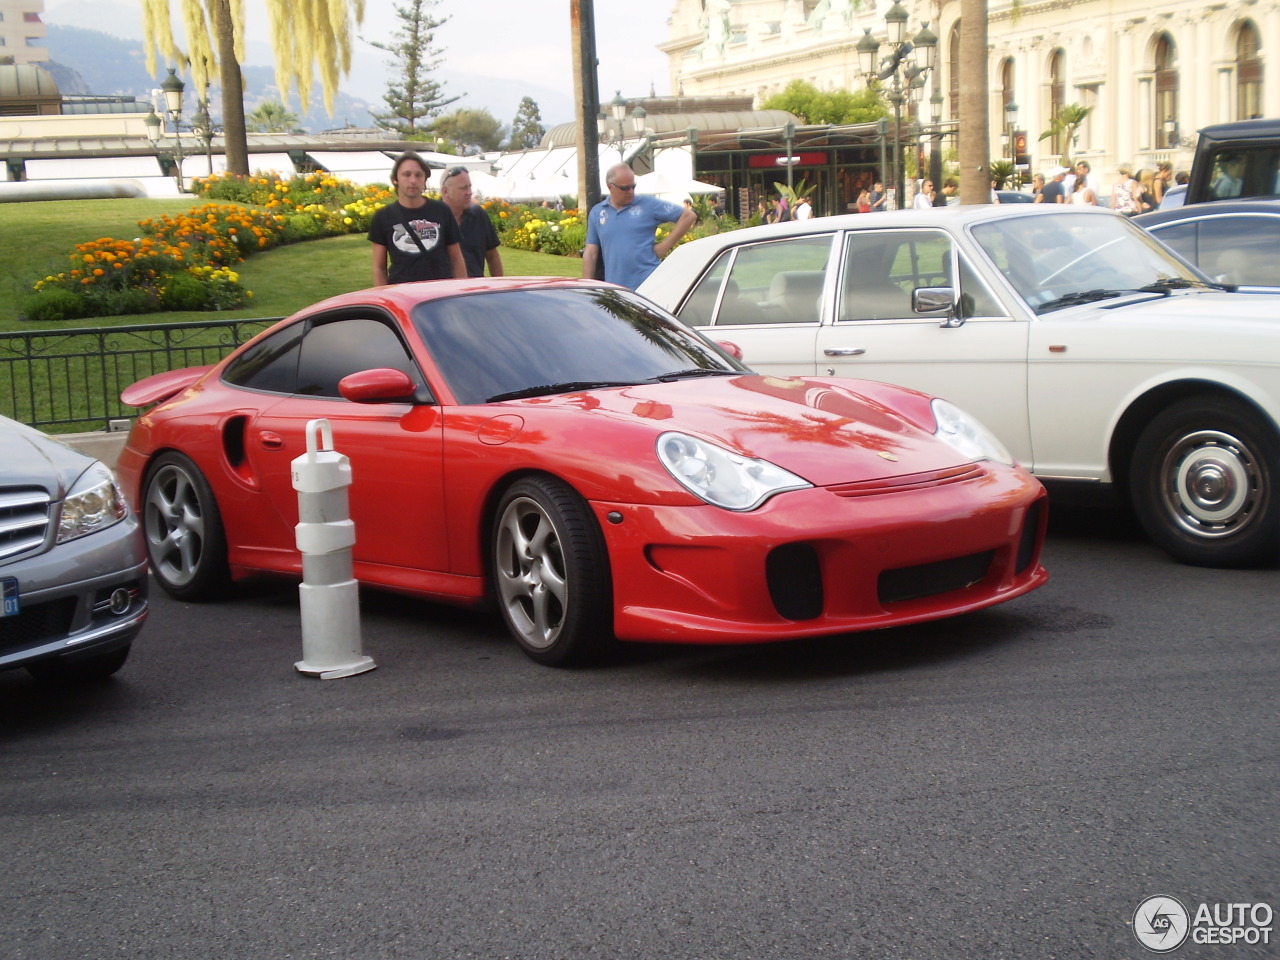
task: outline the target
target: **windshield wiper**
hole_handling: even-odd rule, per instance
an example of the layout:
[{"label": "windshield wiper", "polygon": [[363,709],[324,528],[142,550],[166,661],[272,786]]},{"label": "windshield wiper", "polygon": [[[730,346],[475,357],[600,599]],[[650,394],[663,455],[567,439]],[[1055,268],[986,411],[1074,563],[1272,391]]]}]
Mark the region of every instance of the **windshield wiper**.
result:
[{"label": "windshield wiper", "polygon": [[1138,289],[1147,292],[1154,292],[1170,294],[1173,289],[1185,289],[1195,287],[1201,287],[1224,290],[1234,292],[1236,285],[1181,278],[1163,278]]},{"label": "windshield wiper", "polygon": [[488,397],[485,402],[492,403],[503,401],[601,388],[632,386],[637,382],[629,379],[629,381],[572,381],[526,387]]},{"label": "windshield wiper", "polygon": [[650,382],[671,382],[676,380],[715,376],[739,375],[741,371],[719,368],[690,368],[682,370],[675,371],[650,378]]},{"label": "windshield wiper", "polygon": [[1096,289],[1092,290],[1076,292],[1064,295],[1036,306],[1037,313],[1042,313],[1070,306],[1083,304],[1139,292],[1131,289]]}]

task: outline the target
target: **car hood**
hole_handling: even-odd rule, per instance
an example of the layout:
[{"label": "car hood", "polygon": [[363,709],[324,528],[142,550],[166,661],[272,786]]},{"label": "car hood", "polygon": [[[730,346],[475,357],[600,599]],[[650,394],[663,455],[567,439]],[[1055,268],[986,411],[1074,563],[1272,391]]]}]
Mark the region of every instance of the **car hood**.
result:
[{"label": "car hood", "polygon": [[53,439],[31,428],[8,419],[0,418],[0,463],[3,463],[3,484],[9,487],[35,487],[45,490],[52,500],[60,500],[79,476],[93,463],[92,459]]},{"label": "car hood", "polygon": [[1280,311],[1280,294],[1262,293],[1245,294],[1215,290],[1193,290],[1185,292],[1175,292],[1172,296],[1145,295],[1140,299],[1127,299],[1105,300],[1085,305],[1086,310],[1114,309],[1127,318],[1149,318],[1153,321],[1167,322],[1171,320],[1184,321],[1193,326],[1217,334],[1221,330],[1214,321],[1256,322],[1274,331]]},{"label": "car hood", "polygon": [[538,406],[623,420],[647,430],[654,439],[663,432],[678,431],[702,437],[745,456],[767,460],[819,486],[943,470],[968,462],[967,458],[931,434],[934,428],[928,397],[917,392],[875,383],[834,379],[743,375],[589,391],[518,402]]}]

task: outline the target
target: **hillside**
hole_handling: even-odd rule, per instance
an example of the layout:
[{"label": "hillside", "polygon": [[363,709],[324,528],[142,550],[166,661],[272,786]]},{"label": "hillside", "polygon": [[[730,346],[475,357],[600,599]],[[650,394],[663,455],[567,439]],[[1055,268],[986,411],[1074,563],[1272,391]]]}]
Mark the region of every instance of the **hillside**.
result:
[{"label": "hillside", "polygon": [[[48,45],[52,62],[46,65],[64,93],[111,95],[131,95],[148,99],[151,90],[158,86],[159,77],[153,79],[147,71],[141,42],[118,37],[95,30],[48,24]],[[308,131],[318,131],[346,125],[371,126],[370,103],[340,92],[335,98],[334,114],[331,118],[324,109],[320,93],[315,90],[311,110],[299,112],[296,91],[290,98],[290,109],[300,115],[299,126]],[[264,101],[280,99],[271,67],[245,66],[242,70],[245,81],[245,105],[247,114]],[[211,111],[216,122],[220,116],[220,87],[213,86],[210,93]],[[189,87],[186,93],[186,111],[188,118],[195,108],[194,91]]]}]

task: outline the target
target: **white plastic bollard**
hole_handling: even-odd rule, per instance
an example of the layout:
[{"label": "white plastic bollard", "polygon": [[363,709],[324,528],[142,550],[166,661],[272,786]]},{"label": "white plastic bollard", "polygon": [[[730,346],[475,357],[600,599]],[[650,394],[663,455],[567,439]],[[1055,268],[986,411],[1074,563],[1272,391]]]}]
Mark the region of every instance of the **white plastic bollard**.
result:
[{"label": "white plastic bollard", "polygon": [[[349,459],[333,450],[332,427],[327,419],[309,420],[306,429],[307,452],[291,462],[292,485],[298,492],[300,522],[296,528],[296,544],[303,556],[303,582],[299,588],[304,659],[294,664],[297,671],[325,680],[363,673],[377,667],[372,658],[362,655],[357,583],[353,577],[352,550],[355,540],[354,524],[349,515],[347,487],[352,483]],[[323,447],[318,446],[318,434],[322,434]]]}]

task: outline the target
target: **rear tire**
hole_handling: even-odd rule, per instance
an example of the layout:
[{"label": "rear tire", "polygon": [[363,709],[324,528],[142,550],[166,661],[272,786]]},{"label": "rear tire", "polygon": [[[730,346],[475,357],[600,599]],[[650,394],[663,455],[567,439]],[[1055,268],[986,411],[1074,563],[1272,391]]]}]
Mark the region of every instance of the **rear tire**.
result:
[{"label": "rear tire", "polygon": [[548,476],[520,479],[507,490],[499,503],[491,538],[491,570],[495,593],[507,628],[527,655],[541,664],[560,666],[579,664],[598,654],[613,639],[611,577],[606,549],[598,526],[585,501],[569,486]]},{"label": "rear tire", "polygon": [[1142,433],[1132,457],[1131,494],[1136,515],[1150,538],[1175,558],[1187,564],[1212,567],[1241,567],[1273,563],[1280,554],[1280,498],[1275,487],[1280,475],[1280,437],[1255,411],[1227,398],[1201,396],[1179,401],[1157,415]]},{"label": "rear tire", "polygon": [[219,510],[211,488],[196,465],[182,453],[170,452],[160,455],[148,470],[142,493],[142,519],[151,571],[164,590],[177,600],[200,601],[216,599],[226,594],[230,585],[226,540]]}]

